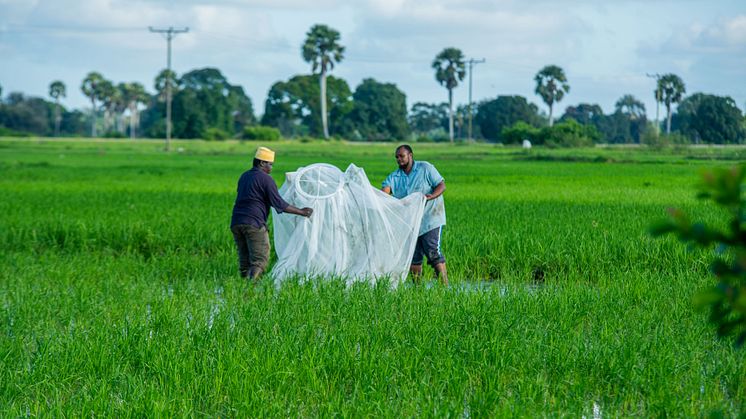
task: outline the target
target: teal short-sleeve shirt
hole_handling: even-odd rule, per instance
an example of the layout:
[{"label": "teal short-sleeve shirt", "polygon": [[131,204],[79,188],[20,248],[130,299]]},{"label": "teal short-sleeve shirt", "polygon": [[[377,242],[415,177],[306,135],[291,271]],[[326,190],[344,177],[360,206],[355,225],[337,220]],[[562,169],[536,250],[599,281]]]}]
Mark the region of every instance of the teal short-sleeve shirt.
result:
[{"label": "teal short-sleeve shirt", "polygon": [[[420,192],[424,194],[429,194],[433,192],[434,188],[444,180],[444,179],[433,165],[425,161],[414,161],[411,172],[407,175],[401,168],[393,172],[384,180],[382,187],[390,187],[392,195],[399,199],[403,198],[415,192]],[[419,235],[424,234],[431,230],[442,226],[446,224],[446,218],[443,195],[426,203],[422,221],[420,228]]]}]

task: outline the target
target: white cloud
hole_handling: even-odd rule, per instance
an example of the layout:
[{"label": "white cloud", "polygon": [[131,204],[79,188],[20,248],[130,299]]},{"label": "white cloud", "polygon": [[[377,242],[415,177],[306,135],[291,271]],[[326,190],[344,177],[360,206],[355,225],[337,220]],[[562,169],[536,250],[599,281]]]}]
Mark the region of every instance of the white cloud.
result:
[{"label": "white cloud", "polygon": [[[620,0],[599,2],[592,0],[429,0],[213,0],[0,0],[0,52],[3,58],[0,79],[4,91],[19,90],[43,96],[51,79],[62,77],[73,91],[87,71],[96,70],[115,81],[138,80],[150,88],[155,73],[165,65],[166,42],[146,27],[189,27],[190,31],[173,39],[174,67],[180,73],[205,66],[218,67],[232,83],[243,85],[260,112],[270,84],[311,70],[300,56],[300,44],[312,24],[325,23],[341,31],[346,57],[333,74],[346,78],[352,89],[366,76],[397,84],[407,94],[408,102],[445,100],[445,91],[434,81],[430,62],[439,51],[450,45],[461,49],[467,57],[488,59],[474,70],[475,101],[500,94],[521,94],[534,101],[533,76],[546,63],[564,67],[573,89],[562,105],[584,102],[600,103],[608,111],[618,97],[629,92],[645,100],[652,89],[645,72],[680,72],[689,86],[714,93],[731,91],[740,104],[746,97],[746,92],[740,93],[746,58],[746,16],[739,0],[721,0],[717,2],[660,0],[654,1]],[[71,93],[67,99],[76,106],[84,106],[84,99]],[[466,101],[467,90],[460,86],[455,93],[458,101]]]},{"label": "white cloud", "polygon": [[645,45],[642,49],[644,53],[655,54],[663,54],[673,56],[677,55],[712,54],[737,53],[746,51],[746,14],[718,20],[705,25],[696,21],[686,26],[674,28],[668,39],[658,46]]}]

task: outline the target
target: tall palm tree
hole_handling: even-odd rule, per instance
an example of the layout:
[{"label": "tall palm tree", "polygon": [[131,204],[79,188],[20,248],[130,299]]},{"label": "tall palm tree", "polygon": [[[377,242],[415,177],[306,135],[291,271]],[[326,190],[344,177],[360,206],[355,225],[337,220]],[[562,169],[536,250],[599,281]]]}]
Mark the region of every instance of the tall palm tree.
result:
[{"label": "tall palm tree", "polygon": [[645,116],[646,111],[643,103],[632,95],[628,94],[621,97],[615,104],[615,109],[619,112],[628,115],[631,119],[635,120]]},{"label": "tall palm tree", "polygon": [[565,94],[569,92],[570,88],[563,70],[561,67],[554,65],[547,65],[534,76],[537,84],[535,91],[549,107],[549,126],[553,126],[553,105],[562,100]]},{"label": "tall palm tree", "polygon": [[104,112],[104,129],[105,133],[110,131],[112,124],[112,117],[116,112],[116,108],[120,99],[120,93],[116,86],[110,80],[104,80],[97,85],[96,98],[102,103]]},{"label": "tall palm tree", "polygon": [[130,137],[135,140],[136,137],[136,131],[139,124],[139,114],[138,105],[142,103],[146,103],[149,97],[143,85],[134,81],[133,83],[125,83],[122,88],[123,92],[123,99],[130,113],[129,119],[130,125]]},{"label": "tall palm tree", "polygon": [[96,100],[99,94],[99,86],[104,80],[103,76],[97,72],[90,72],[84,79],[81,86],[81,90],[86,97],[90,98],[92,106],[91,109],[91,136],[96,138]]},{"label": "tall palm tree", "polygon": [[615,105],[615,112],[625,116],[629,123],[628,126],[628,131],[632,139],[635,143],[639,143],[644,134],[647,123],[646,112],[645,105],[631,94],[627,94],[618,99]]},{"label": "tall palm tree", "polygon": [[126,134],[126,111],[130,109],[130,83],[119,82],[116,87],[117,92],[114,100],[113,109],[115,121],[115,127],[116,131],[123,135]]},{"label": "tall palm tree", "polygon": [[55,137],[59,136],[61,119],[60,108],[59,102],[61,97],[66,97],[66,86],[62,81],[56,80],[51,83],[49,87],[49,94],[55,101]]},{"label": "tall palm tree", "polygon": [[670,135],[671,125],[671,105],[681,101],[686,90],[683,81],[677,75],[669,73],[659,77],[655,93],[657,98],[660,98],[660,101],[665,104],[667,112],[667,126],[666,133]]},{"label": "tall palm tree", "polygon": [[321,116],[324,138],[328,140],[329,136],[327,117],[326,82],[327,73],[334,69],[334,64],[342,61],[345,48],[338,43],[340,39],[340,35],[338,31],[325,25],[316,24],[310,29],[302,49],[302,55],[304,60],[312,64],[312,71],[315,75],[318,69],[320,76],[320,94]]},{"label": "tall palm tree", "polygon": [[458,48],[446,48],[437,55],[432,63],[432,67],[436,72],[435,77],[438,83],[446,87],[448,91],[449,101],[449,134],[450,142],[454,142],[454,124],[453,101],[453,89],[457,86],[459,81],[463,81],[466,73],[463,53]]}]

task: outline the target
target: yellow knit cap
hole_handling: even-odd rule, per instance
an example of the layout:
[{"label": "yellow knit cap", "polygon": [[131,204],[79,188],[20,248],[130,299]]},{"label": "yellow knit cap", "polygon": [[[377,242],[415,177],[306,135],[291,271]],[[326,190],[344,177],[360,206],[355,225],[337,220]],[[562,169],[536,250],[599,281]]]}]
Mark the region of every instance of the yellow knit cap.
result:
[{"label": "yellow knit cap", "polygon": [[259,147],[255,155],[255,158],[259,160],[270,162],[274,162],[274,160],[275,152],[265,147]]}]

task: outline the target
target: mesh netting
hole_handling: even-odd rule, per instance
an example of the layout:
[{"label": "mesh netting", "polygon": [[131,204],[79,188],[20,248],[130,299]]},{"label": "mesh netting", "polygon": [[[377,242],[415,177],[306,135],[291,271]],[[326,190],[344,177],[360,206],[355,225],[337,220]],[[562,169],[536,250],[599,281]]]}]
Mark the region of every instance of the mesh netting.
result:
[{"label": "mesh netting", "polygon": [[392,197],[371,186],[363,169],[351,164],[344,173],[334,166],[326,164],[314,164],[286,174],[286,181],[279,190],[281,196],[292,205],[300,208],[311,207],[315,211],[310,218],[273,212],[275,248],[279,259],[270,273],[278,283],[289,277],[298,276],[305,278],[315,276],[344,278],[349,284],[355,281],[373,281],[386,276],[394,286],[406,278],[413,253],[424,209],[425,199],[423,194],[416,193],[400,200]]}]

